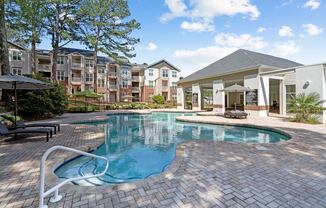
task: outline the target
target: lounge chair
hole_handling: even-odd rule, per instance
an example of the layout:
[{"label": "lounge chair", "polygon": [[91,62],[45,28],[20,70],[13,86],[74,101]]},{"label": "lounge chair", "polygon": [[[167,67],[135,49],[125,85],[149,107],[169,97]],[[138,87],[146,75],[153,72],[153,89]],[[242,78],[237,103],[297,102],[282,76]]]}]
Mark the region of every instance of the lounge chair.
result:
[{"label": "lounge chair", "polygon": [[224,114],[225,117],[228,118],[237,118],[242,119],[240,118],[246,119],[248,115],[246,112],[238,110],[234,110],[230,111],[226,111]]},{"label": "lounge chair", "polygon": [[24,129],[30,127],[50,127],[54,129],[54,134],[56,134],[58,130],[59,132],[60,130],[60,124],[46,123],[39,123],[25,124],[24,121],[21,120],[16,122],[16,127],[14,128],[22,128]]},{"label": "lounge chair", "polygon": [[44,128],[42,129],[21,129],[11,130],[9,131],[5,124],[1,123],[0,124],[0,134],[1,136],[6,135],[10,135],[14,134],[16,138],[17,134],[28,134],[35,133],[46,134],[46,141],[48,142],[50,136],[52,139],[52,131],[53,130]]}]

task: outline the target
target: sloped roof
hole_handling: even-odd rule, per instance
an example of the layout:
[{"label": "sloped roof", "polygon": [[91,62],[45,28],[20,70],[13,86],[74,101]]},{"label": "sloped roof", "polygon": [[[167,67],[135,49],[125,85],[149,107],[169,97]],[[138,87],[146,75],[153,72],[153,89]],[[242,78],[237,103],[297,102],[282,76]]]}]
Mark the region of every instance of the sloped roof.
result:
[{"label": "sloped roof", "polygon": [[302,64],[288,60],[288,59],[281,58],[269,55],[242,49],[239,49],[233,53],[223,58],[200,70],[190,75],[179,81],[181,83],[198,80],[211,77],[216,77],[228,73],[237,71],[241,69],[253,68],[263,66],[265,66],[278,69],[294,67],[298,66],[302,66]]},{"label": "sloped roof", "polygon": [[159,64],[164,63],[168,65],[175,70],[179,72],[182,71],[180,69],[176,67],[172,64],[166,60],[164,59],[158,61],[154,63],[153,63],[148,66],[147,67],[147,68],[151,68]]}]

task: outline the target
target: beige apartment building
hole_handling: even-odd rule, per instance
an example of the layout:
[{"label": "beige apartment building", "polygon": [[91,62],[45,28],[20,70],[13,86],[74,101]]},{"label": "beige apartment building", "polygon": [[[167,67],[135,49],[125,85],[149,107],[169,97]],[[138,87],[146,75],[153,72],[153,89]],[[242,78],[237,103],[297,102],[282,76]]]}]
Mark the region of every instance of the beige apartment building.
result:
[{"label": "beige apartment building", "polygon": [[[162,60],[150,65],[144,64],[132,64],[128,62],[122,64],[116,62],[112,59],[106,57],[98,56],[97,61],[98,76],[97,79],[97,92],[103,94],[105,102],[151,102],[151,95],[158,94],[163,95],[167,101],[171,101],[176,102],[176,83],[179,79],[180,70],[165,60]],[[56,79],[64,85],[67,93],[72,94],[88,90],[92,91],[95,89],[93,51],[80,49],[68,48],[61,48],[56,62],[57,64]],[[10,42],[9,43],[9,49],[11,73],[20,75],[32,73],[31,66],[31,55],[30,50]],[[53,58],[50,50],[37,50],[36,65],[36,72],[41,74],[46,78],[51,78],[52,74],[52,70]]]}]

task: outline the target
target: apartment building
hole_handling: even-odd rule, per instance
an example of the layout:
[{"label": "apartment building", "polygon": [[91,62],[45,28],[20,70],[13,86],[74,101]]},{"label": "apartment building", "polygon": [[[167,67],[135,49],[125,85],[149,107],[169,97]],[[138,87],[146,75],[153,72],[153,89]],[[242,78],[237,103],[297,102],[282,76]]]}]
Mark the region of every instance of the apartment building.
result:
[{"label": "apartment building", "polygon": [[158,94],[163,95],[166,101],[171,101],[176,102],[177,98],[177,93],[176,91],[177,83],[180,79],[180,69],[179,69],[167,61],[163,59],[150,65],[143,69],[142,73],[143,79],[143,84],[141,92],[141,99],[145,102],[149,102],[152,96]]},{"label": "apartment building", "polygon": [[[148,66],[147,64],[132,64],[126,61],[122,64],[117,62],[112,59],[106,57],[98,56],[96,65],[98,73],[97,80],[97,92],[103,94],[105,102],[151,102],[151,95],[158,94],[163,95],[167,101],[176,101],[176,83],[179,79],[179,72],[181,71],[164,59]],[[93,51],[80,49],[68,48],[61,48],[56,62],[57,66],[56,75],[56,79],[65,86],[67,94],[73,94],[87,90],[95,90],[94,73],[94,68]],[[31,55],[30,50],[9,42],[9,46],[11,73],[20,75],[32,73],[31,68]],[[52,66],[54,61],[50,50],[37,50],[36,65],[36,72],[41,74],[46,78],[52,78]]]},{"label": "apartment building", "polygon": [[31,59],[29,51],[27,49],[16,44],[11,42],[8,42],[9,57],[10,71],[13,74],[23,75],[24,74],[30,74],[31,72]]}]

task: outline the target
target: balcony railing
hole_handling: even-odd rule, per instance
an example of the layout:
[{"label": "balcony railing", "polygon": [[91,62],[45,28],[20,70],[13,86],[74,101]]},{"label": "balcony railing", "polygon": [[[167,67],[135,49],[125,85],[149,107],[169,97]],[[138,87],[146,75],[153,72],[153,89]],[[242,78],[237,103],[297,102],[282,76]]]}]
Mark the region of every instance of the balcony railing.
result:
[{"label": "balcony railing", "polygon": [[78,68],[78,69],[82,68],[82,64],[80,63],[72,63],[72,67],[74,68]]},{"label": "balcony railing", "polygon": [[81,77],[72,77],[72,81],[71,79],[72,82],[76,82],[80,83],[82,79]]},{"label": "balcony railing", "polygon": [[132,81],[137,82],[139,82],[140,79],[139,76],[132,76]]},{"label": "balcony railing", "polygon": [[162,91],[168,91],[169,90],[169,86],[162,86]]},{"label": "balcony railing", "polygon": [[90,84],[91,84],[95,81],[92,79],[87,79],[86,78],[85,83]]},{"label": "balcony railing", "polygon": [[135,92],[139,92],[140,91],[139,87],[132,87],[132,91]]},{"label": "balcony railing", "polygon": [[39,63],[38,68],[38,70],[41,71],[50,71],[50,66],[48,65],[40,65]]},{"label": "balcony railing", "polygon": [[109,86],[109,90],[117,90],[118,88],[118,86],[116,85],[110,84]]},{"label": "balcony railing", "polygon": [[115,72],[108,72],[108,76],[111,77],[116,77],[117,75],[117,73]]}]

